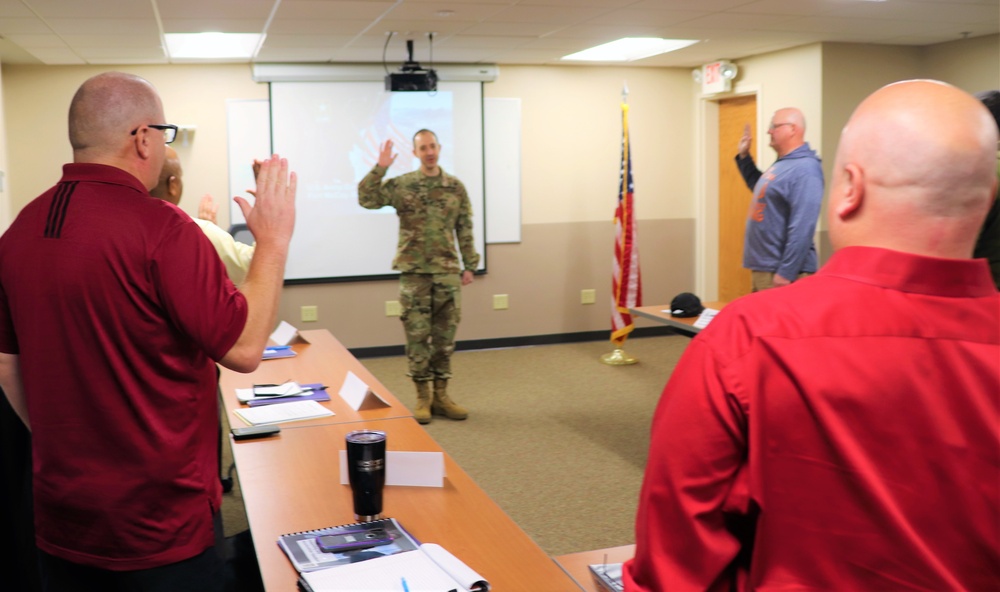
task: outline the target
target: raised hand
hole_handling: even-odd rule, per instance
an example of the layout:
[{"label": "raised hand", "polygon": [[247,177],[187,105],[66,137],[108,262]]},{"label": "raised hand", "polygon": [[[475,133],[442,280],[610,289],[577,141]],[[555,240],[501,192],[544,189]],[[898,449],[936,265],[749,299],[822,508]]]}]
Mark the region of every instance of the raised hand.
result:
[{"label": "raised hand", "polygon": [[249,229],[258,243],[273,241],[287,246],[291,238],[295,220],[295,198],[297,186],[297,175],[289,170],[287,160],[274,155],[260,163],[260,168],[256,181],[256,189],[247,191],[256,197],[253,207],[245,198],[239,196],[233,197],[241,209]]},{"label": "raised hand", "polygon": [[218,205],[214,203],[213,197],[209,194],[205,194],[200,200],[197,217],[200,219],[209,221],[215,224],[217,224],[216,216],[217,218]]},{"label": "raised hand", "polygon": [[387,140],[384,144],[381,145],[379,154],[378,163],[379,166],[387,168],[391,166],[398,155],[393,153],[393,144],[391,140]]},{"label": "raised hand", "polygon": [[745,124],[744,132],[738,143],[738,155],[742,158],[748,156],[752,140],[750,124]]}]

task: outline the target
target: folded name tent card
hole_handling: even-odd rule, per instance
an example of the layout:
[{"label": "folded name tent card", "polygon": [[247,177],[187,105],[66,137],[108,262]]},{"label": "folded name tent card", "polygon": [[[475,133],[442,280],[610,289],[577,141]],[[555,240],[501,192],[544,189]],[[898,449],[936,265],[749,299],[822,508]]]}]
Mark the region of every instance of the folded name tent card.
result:
[{"label": "folded name tent card", "polygon": [[[429,487],[443,487],[445,474],[443,452],[386,451],[386,485]],[[340,481],[343,486],[349,484],[347,468],[346,450],[342,449],[339,453],[340,471]]]},{"label": "folded name tent card", "polygon": [[343,384],[339,391],[340,395],[350,407],[356,411],[378,407],[390,406],[391,405],[371,390],[368,385],[352,372],[348,371]]},{"label": "folded name tent card", "polygon": [[295,327],[285,321],[281,321],[276,329],[270,336],[270,340],[274,342],[278,346],[286,346],[297,340],[307,344],[309,342],[301,335]]}]

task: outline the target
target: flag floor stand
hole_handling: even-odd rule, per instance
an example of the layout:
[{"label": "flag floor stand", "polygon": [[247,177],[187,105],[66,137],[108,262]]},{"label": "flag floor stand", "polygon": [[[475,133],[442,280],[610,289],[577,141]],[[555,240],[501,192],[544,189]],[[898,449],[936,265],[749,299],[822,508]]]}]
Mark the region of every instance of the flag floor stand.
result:
[{"label": "flag floor stand", "polygon": [[630,355],[621,349],[616,349],[612,352],[601,356],[601,361],[606,364],[611,365],[629,365],[637,363],[638,359]]}]

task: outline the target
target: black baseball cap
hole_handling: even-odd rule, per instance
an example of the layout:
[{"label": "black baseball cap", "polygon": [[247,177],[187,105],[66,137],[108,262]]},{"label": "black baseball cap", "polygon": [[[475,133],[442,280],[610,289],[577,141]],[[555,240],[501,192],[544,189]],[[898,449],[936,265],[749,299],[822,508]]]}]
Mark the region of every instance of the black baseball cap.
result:
[{"label": "black baseball cap", "polygon": [[686,292],[676,295],[671,302],[670,308],[671,316],[682,318],[698,316],[705,310],[698,296],[688,292]]}]

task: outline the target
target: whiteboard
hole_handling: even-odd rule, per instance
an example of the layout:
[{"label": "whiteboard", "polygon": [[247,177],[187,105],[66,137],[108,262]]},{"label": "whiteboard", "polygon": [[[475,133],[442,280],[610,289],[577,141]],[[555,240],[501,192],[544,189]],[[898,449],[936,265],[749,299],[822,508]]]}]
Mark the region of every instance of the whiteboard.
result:
[{"label": "whiteboard", "polygon": [[485,188],[486,244],[503,243],[518,243],[521,239],[521,167],[520,156],[521,134],[521,100],[517,98],[485,98],[484,103]]},{"label": "whiteboard", "polygon": [[[485,238],[487,244],[521,242],[521,100],[514,98],[483,98],[485,172]],[[272,153],[270,113],[270,101],[266,99],[227,100],[227,119],[229,196],[241,195],[253,203],[253,197],[244,191],[254,186],[251,164],[255,158],[264,158]],[[230,199],[230,224],[244,223],[242,210]]]},{"label": "whiteboard", "polygon": [[[256,187],[251,166],[254,159],[263,159],[271,155],[271,143],[269,99],[256,99],[254,100],[227,100],[227,117],[229,196],[243,196],[253,205],[254,199],[245,189]],[[230,224],[245,223],[242,211],[230,198]]]}]

